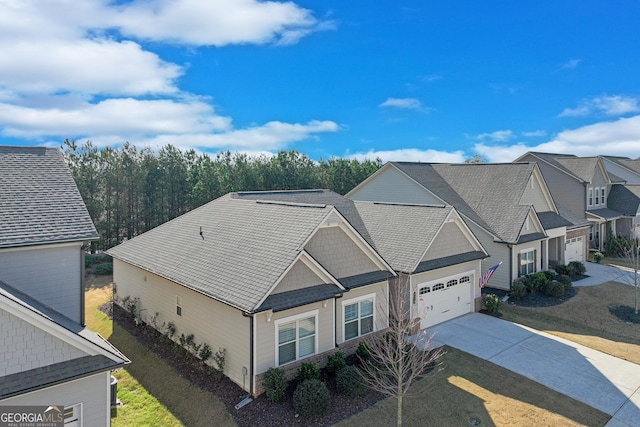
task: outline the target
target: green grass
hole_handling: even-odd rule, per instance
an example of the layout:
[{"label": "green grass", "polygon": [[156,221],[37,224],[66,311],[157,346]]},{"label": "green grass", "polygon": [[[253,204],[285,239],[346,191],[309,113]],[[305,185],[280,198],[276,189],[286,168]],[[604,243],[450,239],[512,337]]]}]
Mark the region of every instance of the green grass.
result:
[{"label": "green grass", "polygon": [[86,322],[88,327],[104,336],[133,362],[114,374],[118,379],[118,396],[124,405],[117,409],[116,417],[111,420],[114,427],[125,426],[203,426],[207,425],[226,426],[234,426],[235,422],[222,403],[213,395],[195,386],[187,380],[181,377],[168,365],[136,340],[132,335],[111,321],[108,316],[98,310],[99,306],[111,298],[110,287],[102,287],[90,283],[86,295]]},{"label": "green grass", "polygon": [[[609,415],[559,393],[499,366],[456,349],[446,347],[447,352],[440,360],[444,369],[432,373],[412,386],[409,396],[404,398],[403,424],[409,426],[469,426],[471,418],[478,420],[481,426],[572,426],[576,425],[603,426],[610,419]],[[390,398],[379,402],[374,406],[339,423],[339,427],[384,426],[395,425],[396,399]]]}]

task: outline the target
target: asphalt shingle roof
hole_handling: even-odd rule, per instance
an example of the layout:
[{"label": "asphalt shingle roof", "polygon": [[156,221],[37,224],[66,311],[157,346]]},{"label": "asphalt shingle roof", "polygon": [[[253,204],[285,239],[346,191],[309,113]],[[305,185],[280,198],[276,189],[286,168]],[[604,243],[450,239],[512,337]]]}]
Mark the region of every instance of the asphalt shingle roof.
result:
[{"label": "asphalt shingle roof", "polygon": [[537,215],[542,225],[545,230],[556,228],[564,226],[566,227],[570,227],[573,225],[571,221],[556,213],[551,211],[545,212],[538,212]]},{"label": "asphalt shingle roof", "polygon": [[419,264],[414,273],[418,273],[442,268],[466,262],[483,259],[488,257],[488,255],[481,251],[472,251],[447,257],[423,261]]},{"label": "asphalt shingle roof", "polygon": [[60,151],[54,148],[36,147],[18,147],[0,146],[0,248],[60,242],[91,240],[99,237],[89,215],[71,174]]},{"label": "asphalt shingle roof", "polygon": [[624,216],[623,214],[615,210],[608,208],[600,208],[602,209],[598,209],[588,210],[587,213],[596,216],[605,220],[612,220]]},{"label": "asphalt shingle roof", "polygon": [[531,207],[519,203],[536,164],[522,163],[492,164],[440,164],[393,162],[396,167],[448,204],[452,205],[462,214],[505,242],[516,242],[523,224]]},{"label": "asphalt shingle roof", "polygon": [[609,193],[607,203],[610,208],[625,215],[631,216],[635,216],[638,212],[640,208],[640,185],[633,185],[630,184],[626,185],[613,185]]},{"label": "asphalt shingle roof", "polygon": [[247,312],[254,311],[276,282],[297,257],[307,239],[333,210],[333,206],[317,204],[297,204],[237,199],[233,194],[228,194],[111,249],[107,252],[114,257],[147,270]]}]

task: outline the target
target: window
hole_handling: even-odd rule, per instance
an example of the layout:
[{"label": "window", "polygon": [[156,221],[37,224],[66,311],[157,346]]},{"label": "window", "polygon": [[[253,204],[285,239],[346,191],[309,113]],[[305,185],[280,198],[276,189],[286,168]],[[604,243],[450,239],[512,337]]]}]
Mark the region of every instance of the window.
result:
[{"label": "window", "polygon": [[464,276],[459,279],[459,283],[466,283],[470,282],[470,276]]},{"label": "window", "polygon": [[531,250],[526,252],[522,252],[520,255],[520,276],[522,276],[536,272],[535,271],[535,250]]},{"label": "window", "polygon": [[77,404],[72,406],[66,406],[64,409],[64,423],[65,427],[79,427],[81,424],[81,404]]},{"label": "window", "polygon": [[594,188],[590,187],[588,189],[588,206],[593,206],[593,189]]},{"label": "window", "polygon": [[351,300],[349,301],[345,301],[343,305],[344,309],[344,341],[370,333],[374,330],[374,313],[375,297],[371,294],[358,301]]},{"label": "window", "polygon": [[278,366],[315,354],[316,350],[316,336],[317,310],[311,315],[308,313],[276,321],[277,331],[277,362]]},{"label": "window", "polygon": [[444,289],[445,285],[443,283],[439,283],[437,284],[432,287],[433,291],[435,291],[439,290]]},{"label": "window", "polygon": [[600,204],[600,190],[599,188],[595,188],[595,204],[596,206]]},{"label": "window", "polygon": [[600,192],[601,196],[601,204],[604,205],[606,204],[606,200],[605,196],[606,188],[604,187],[602,187]]},{"label": "window", "polygon": [[419,293],[419,295],[423,295],[431,292],[430,287],[427,286],[425,287],[420,288]]},{"label": "window", "polygon": [[176,313],[179,317],[180,316],[182,315],[182,302],[183,304],[182,297],[180,296],[176,296]]},{"label": "window", "polygon": [[456,279],[448,281],[446,287],[448,288],[454,286],[458,284],[458,280],[454,280]]}]

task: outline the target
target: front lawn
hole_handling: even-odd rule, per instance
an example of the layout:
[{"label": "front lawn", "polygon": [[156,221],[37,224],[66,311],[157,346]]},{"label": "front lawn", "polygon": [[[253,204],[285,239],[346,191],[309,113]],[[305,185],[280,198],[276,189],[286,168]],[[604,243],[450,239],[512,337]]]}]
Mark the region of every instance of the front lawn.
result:
[{"label": "front lawn", "polygon": [[[446,353],[440,360],[445,368],[438,372],[433,372],[413,386],[409,397],[405,397],[403,424],[410,426],[467,426],[471,425],[490,426],[510,425],[515,426],[604,426],[611,416],[492,363],[447,346]],[[339,427],[380,426],[395,425],[395,399],[385,399],[372,407],[338,424]]]},{"label": "front lawn", "polygon": [[640,324],[623,321],[609,310],[614,307],[634,305],[634,287],[614,282],[609,282],[601,285],[589,287],[577,287],[575,296],[561,304],[545,307],[522,307],[511,304],[503,304],[500,310],[503,314],[504,319],[550,333],[580,344],[635,363],[640,364]]}]

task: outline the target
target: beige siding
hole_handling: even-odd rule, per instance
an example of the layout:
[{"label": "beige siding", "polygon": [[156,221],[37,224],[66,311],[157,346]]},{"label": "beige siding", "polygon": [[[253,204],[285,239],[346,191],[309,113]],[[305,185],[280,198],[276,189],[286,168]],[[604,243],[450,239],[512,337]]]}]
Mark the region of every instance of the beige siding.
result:
[{"label": "beige siding", "polygon": [[375,178],[366,183],[348,196],[351,200],[372,201],[378,201],[417,204],[442,204],[443,202],[427,191],[415,182],[393,167],[388,167],[378,173]]},{"label": "beige siding", "polygon": [[0,309],[0,358],[0,377],[82,357],[88,355],[86,353],[47,332],[46,332],[14,315]]},{"label": "beige siding", "polygon": [[[242,367],[250,368],[250,319],[242,315],[241,311],[158,276],[118,260],[114,258],[114,280],[117,298],[121,299],[127,296],[140,299],[141,316],[148,322],[157,312],[158,316],[156,323],[161,327],[163,323],[174,322],[177,330],[175,335],[186,334],[194,334],[194,339],[197,344],[208,343],[214,352],[221,348],[226,349],[226,362],[225,375],[242,387],[243,382]],[[176,296],[182,297],[182,316],[176,314]]]},{"label": "beige siding", "polygon": [[520,201],[520,204],[528,206],[533,205],[537,212],[544,212],[552,210],[553,208],[549,203],[545,195],[545,191],[541,185],[535,174],[531,175],[530,180]]},{"label": "beige siding", "polygon": [[276,287],[270,294],[275,294],[300,289],[325,283],[306,265],[302,261],[298,260]]},{"label": "beige siding", "polygon": [[265,372],[269,367],[275,367],[277,362],[276,351],[277,330],[274,324],[279,320],[318,310],[318,315],[316,327],[317,341],[316,353],[321,353],[335,348],[334,331],[334,299],[324,301],[326,305],[322,302],[307,305],[271,314],[271,318],[269,319],[270,313],[260,313],[255,316],[256,342],[256,358],[255,362],[256,368],[255,375]]},{"label": "beige siding", "polygon": [[518,278],[520,271],[520,266],[518,263],[518,254],[524,252],[528,252],[532,250],[536,250],[535,257],[535,272],[541,271],[542,261],[541,241],[533,241],[513,246],[513,261],[512,273],[514,278]]},{"label": "beige siding", "polygon": [[317,232],[305,247],[308,253],[335,277],[339,278],[351,276],[377,270],[379,269],[375,264],[339,226],[321,228]]},{"label": "beige siding", "polygon": [[110,426],[110,372],[104,372],[87,377],[8,399],[2,400],[2,405],[56,405],[71,406],[82,403],[82,426]]},{"label": "beige siding", "polygon": [[467,237],[455,222],[446,222],[443,227],[421,261],[431,260],[476,250]]},{"label": "beige siding", "polygon": [[490,256],[482,261],[480,274],[483,274],[486,270],[502,261],[503,263],[494,273],[487,286],[494,287],[500,289],[510,289],[511,277],[509,269],[510,261],[510,250],[506,244],[498,243],[494,242],[493,237],[469,221],[469,227]]},{"label": "beige siding", "polygon": [[344,305],[350,301],[354,301],[361,297],[372,295],[375,297],[375,330],[381,330],[388,327],[388,281],[378,283],[354,289],[344,294],[342,298],[337,300],[336,321],[336,342],[339,344],[344,342]]},{"label": "beige siding", "polygon": [[82,287],[82,252],[80,243],[54,245],[0,250],[0,279],[6,283],[58,311],[78,323],[82,322],[82,300],[83,296]]}]

